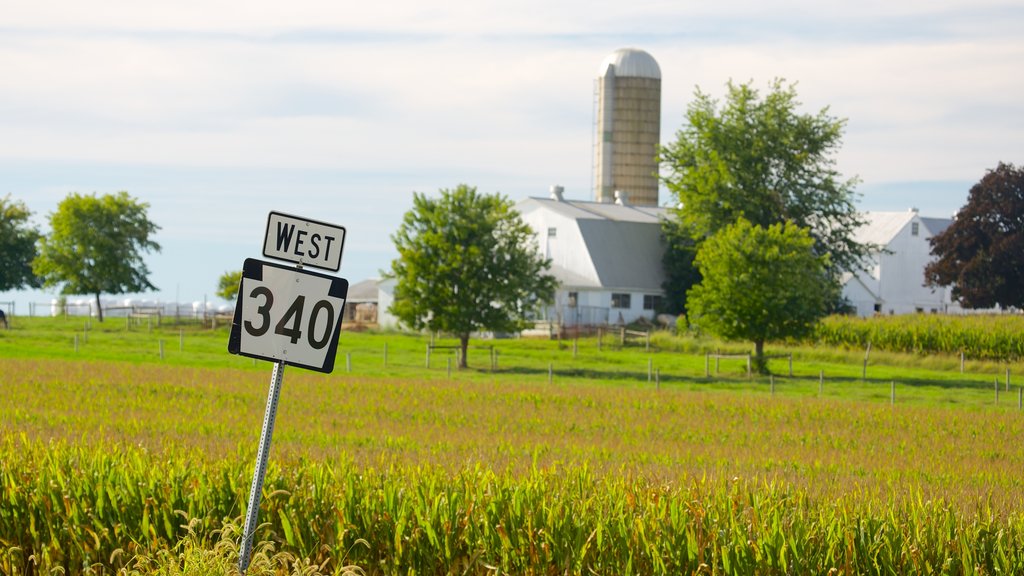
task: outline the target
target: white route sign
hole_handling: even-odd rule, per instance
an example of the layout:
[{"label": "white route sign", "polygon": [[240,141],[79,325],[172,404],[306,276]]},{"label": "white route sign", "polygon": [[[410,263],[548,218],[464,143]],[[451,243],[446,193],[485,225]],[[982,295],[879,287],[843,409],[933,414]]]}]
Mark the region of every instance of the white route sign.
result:
[{"label": "white route sign", "polygon": [[327,373],[333,371],[349,282],[342,278],[250,258],[245,260],[228,346],[230,353],[273,361]]},{"label": "white route sign", "polygon": [[273,211],[269,214],[263,250],[263,256],[296,263],[305,266],[311,266],[333,271],[339,271],[345,235],[345,228],[334,225]]}]

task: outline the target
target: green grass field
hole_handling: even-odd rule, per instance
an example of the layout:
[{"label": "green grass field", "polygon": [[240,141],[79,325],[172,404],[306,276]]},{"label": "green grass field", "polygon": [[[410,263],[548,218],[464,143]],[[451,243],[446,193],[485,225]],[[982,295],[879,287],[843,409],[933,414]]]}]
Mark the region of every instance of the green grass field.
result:
[{"label": "green grass field", "polygon": [[[708,350],[745,351],[746,346],[663,336],[622,347],[615,335],[574,341],[474,340],[469,371],[450,371],[448,349],[435,349],[426,368],[428,336],[345,332],[334,375],[286,369],[261,513],[260,550],[249,573],[488,574],[1007,574],[1024,572],[1024,516],[1021,512],[1024,416],[1018,406],[1017,364],[968,361],[962,374],[958,357],[871,353],[864,380],[864,350],[806,347],[771,349],[794,357],[772,361],[773,378],[746,376],[745,360],[723,360],[716,375]],[[16,318],[12,330],[0,334],[0,569],[2,574],[205,574],[229,570],[237,560],[237,528],[245,510],[270,375],[270,364],[227,354],[227,328],[127,325],[124,320],[46,319]]]}]

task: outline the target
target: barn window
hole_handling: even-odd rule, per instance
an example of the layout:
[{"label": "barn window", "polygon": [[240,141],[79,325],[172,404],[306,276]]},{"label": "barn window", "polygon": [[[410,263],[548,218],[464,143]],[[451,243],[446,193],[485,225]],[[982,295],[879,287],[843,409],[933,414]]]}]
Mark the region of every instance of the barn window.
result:
[{"label": "barn window", "polygon": [[578,299],[578,292],[568,292],[567,305],[568,307],[573,308],[577,307]]},{"label": "barn window", "polygon": [[556,237],[557,235],[557,228],[555,227],[549,227],[547,233],[548,237]]},{"label": "barn window", "polygon": [[645,310],[655,310],[660,308],[662,303],[662,296],[658,295],[644,295],[643,308]]},{"label": "barn window", "polygon": [[613,308],[623,309],[627,309],[631,307],[631,301],[630,294],[626,293],[612,293],[611,298],[612,301],[611,306]]},{"label": "barn window", "polygon": [[919,234],[919,223],[917,222],[913,222],[911,228],[911,232],[912,236],[918,236]]}]

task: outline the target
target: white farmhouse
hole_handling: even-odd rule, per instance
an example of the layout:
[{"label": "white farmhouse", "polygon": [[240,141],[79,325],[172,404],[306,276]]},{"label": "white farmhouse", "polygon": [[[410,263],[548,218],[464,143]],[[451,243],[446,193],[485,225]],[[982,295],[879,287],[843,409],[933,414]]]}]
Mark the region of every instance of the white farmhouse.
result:
[{"label": "white farmhouse", "polygon": [[631,206],[621,192],[616,203],[565,200],[560,186],[552,189],[551,198],[529,198],[518,203],[516,207],[523,219],[534,231],[541,255],[552,260],[551,273],[559,282],[554,305],[546,310],[546,319],[564,326],[618,324],[627,324],[643,318],[653,321],[663,297],[662,284],[665,278],[661,261],[664,250],[660,220],[668,214],[665,208],[654,206]]},{"label": "white farmhouse", "polygon": [[930,238],[942,232],[952,223],[951,219],[921,217],[915,208],[904,212],[868,212],[864,214],[867,224],[856,231],[855,239],[859,242],[880,246],[880,250],[873,250],[864,271],[848,272],[843,276],[843,295],[855,308],[859,317],[877,314],[901,314],[919,312],[942,313],[960,309],[951,300],[949,288],[943,287],[929,287],[924,285],[924,267],[934,259],[930,252]]}]

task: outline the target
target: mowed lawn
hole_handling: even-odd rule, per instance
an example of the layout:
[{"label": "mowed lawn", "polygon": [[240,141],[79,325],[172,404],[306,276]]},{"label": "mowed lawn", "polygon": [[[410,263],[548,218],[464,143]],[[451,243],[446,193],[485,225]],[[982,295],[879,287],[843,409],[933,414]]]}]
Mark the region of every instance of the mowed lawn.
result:
[{"label": "mowed lawn", "polygon": [[[723,360],[717,377],[705,354],[649,349],[643,341],[623,349],[615,337],[602,342],[489,341],[471,351],[472,371],[450,371],[446,348],[434,349],[427,369],[426,337],[345,333],[334,375],[287,368],[279,404],[260,537],[330,573],[352,564],[371,573],[583,573],[829,573],[995,573],[996,569],[1024,569],[1022,502],[1024,494],[1024,416],[1018,409],[1015,383],[1006,391],[1006,366],[974,364],[974,375],[912,358],[868,366],[881,377],[860,381],[862,365],[841,361],[857,352],[797,350],[792,379],[786,359],[772,363],[778,377],[747,379],[742,363]],[[191,535],[196,546],[217,549],[215,532],[243,515],[266,401],[271,367],[226,353],[226,332],[106,323],[102,326],[47,320],[25,319],[0,337],[0,477],[4,478],[0,519],[0,573],[27,573],[29,548],[41,568],[63,567],[73,573],[127,568],[130,557],[173,548]]]}]

